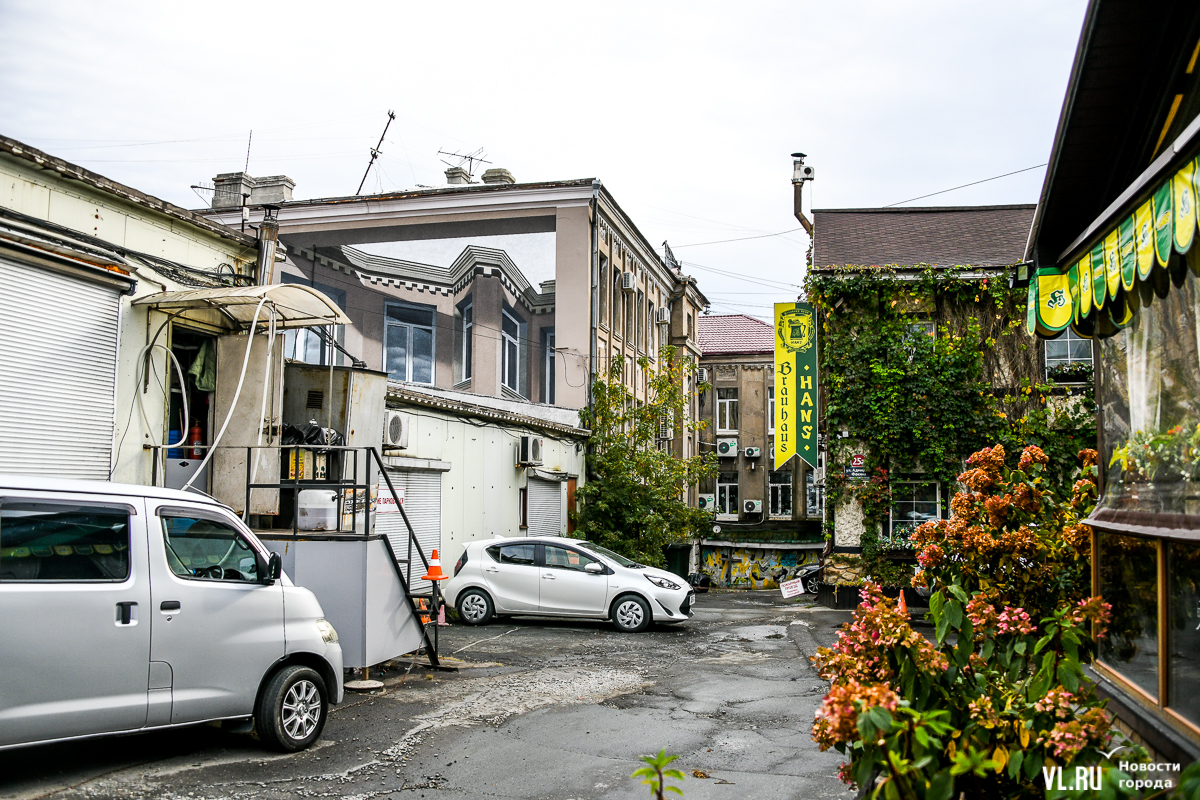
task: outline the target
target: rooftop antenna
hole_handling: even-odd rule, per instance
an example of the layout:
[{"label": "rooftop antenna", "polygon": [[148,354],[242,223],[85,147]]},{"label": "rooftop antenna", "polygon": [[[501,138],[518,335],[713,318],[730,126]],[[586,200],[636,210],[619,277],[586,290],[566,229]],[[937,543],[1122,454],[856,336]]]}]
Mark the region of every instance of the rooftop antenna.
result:
[{"label": "rooftop antenna", "polygon": [[473,177],[476,163],[483,164],[490,164],[491,162],[485,159],[482,147],[468,154],[438,150],[438,154],[448,156],[459,159],[458,163],[452,164],[442,158],[442,162],[452,167],[461,167],[466,163],[469,178]]},{"label": "rooftop antenna", "polygon": [[377,146],[370,151],[370,159],[367,168],[356,192],[356,196],[361,194],[362,190],[371,168],[377,158],[381,153],[381,147],[391,122],[395,119],[395,114],[393,110],[388,110],[388,119],[386,123]]},{"label": "rooftop antenna", "polygon": [[249,135],[248,140],[247,152],[244,170],[244,173],[248,174],[248,166],[252,141],[253,132],[251,128]]}]

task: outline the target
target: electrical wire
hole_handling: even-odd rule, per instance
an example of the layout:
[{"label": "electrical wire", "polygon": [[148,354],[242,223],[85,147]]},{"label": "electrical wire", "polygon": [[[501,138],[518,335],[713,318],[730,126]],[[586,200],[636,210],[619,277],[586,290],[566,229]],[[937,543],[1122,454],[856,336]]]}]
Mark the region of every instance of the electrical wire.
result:
[{"label": "electrical wire", "polygon": [[[151,445],[155,447],[153,432],[154,428],[150,423],[145,410],[143,398],[144,392],[137,388],[145,375],[145,369],[149,362],[149,353],[155,349],[161,349],[166,352],[175,366],[182,390],[183,414],[183,422],[180,432],[181,436],[180,441],[174,444],[164,443],[164,447],[179,447],[187,438],[187,422],[190,418],[188,414],[189,410],[184,375],[182,368],[177,358],[171,350],[165,346],[152,342],[141,349],[138,358],[138,368],[135,374],[135,390],[138,406],[147,435],[150,437]],[[160,458],[160,464],[164,470],[165,476],[165,461]],[[169,391],[164,387],[167,397],[169,404]],[[157,482],[157,474],[154,481]]]},{"label": "electrical wire", "polygon": [[1013,175],[1019,174],[1046,166],[1048,162],[1045,163],[981,180],[943,190],[883,206],[883,208],[889,208],[901,205],[910,202],[947,193],[960,189],[988,182]]},{"label": "electrical wire", "polygon": [[798,227],[778,232],[737,238],[733,239],[719,240],[704,242],[691,243],[679,245],[672,245],[672,250],[688,247],[703,246],[708,245],[743,241],[780,236],[802,230],[804,228]]}]

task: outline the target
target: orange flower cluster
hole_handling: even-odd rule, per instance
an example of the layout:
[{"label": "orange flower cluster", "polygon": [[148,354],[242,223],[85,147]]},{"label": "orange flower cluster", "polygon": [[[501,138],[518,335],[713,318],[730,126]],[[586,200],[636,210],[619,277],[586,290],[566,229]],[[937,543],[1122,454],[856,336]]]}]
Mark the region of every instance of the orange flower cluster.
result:
[{"label": "orange flower cluster", "polygon": [[1033,464],[1040,464],[1044,465],[1049,463],[1049,459],[1040,448],[1033,446],[1028,446],[1023,451],[1018,463],[1018,469],[1022,471],[1028,471]]},{"label": "orange flower cluster", "polygon": [[1062,531],[1062,538],[1071,546],[1077,550],[1084,551],[1091,546],[1092,528],[1084,523],[1077,523],[1066,527]]},{"label": "orange flower cluster", "polygon": [[966,463],[974,468],[960,475],[958,479],[973,492],[979,492],[991,489],[1000,481],[1000,470],[1004,466],[1005,452],[1002,445],[997,445],[992,448],[979,451],[971,456]]},{"label": "orange flower cluster", "polygon": [[823,752],[838,743],[849,743],[860,738],[857,728],[857,718],[861,712],[872,707],[879,706],[893,711],[899,703],[899,696],[885,684],[865,684],[851,678],[843,683],[834,685],[824,699],[820,708],[817,712],[812,731],[812,738]]}]

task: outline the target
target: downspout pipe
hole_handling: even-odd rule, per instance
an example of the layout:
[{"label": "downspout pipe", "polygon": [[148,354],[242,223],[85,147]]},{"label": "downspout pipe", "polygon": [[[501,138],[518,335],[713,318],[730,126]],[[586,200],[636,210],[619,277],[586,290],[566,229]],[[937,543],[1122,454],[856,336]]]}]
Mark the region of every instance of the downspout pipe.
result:
[{"label": "downspout pipe", "polygon": [[812,179],[814,173],[811,167],[805,167],[804,163],[805,153],[792,153],[794,169],[792,181],[794,190],[794,215],[809,236],[813,235],[813,223],[803,214],[802,205],[802,189],[805,182]]},{"label": "downspout pipe", "polygon": [[588,406],[592,403],[598,353],[598,267],[598,197],[602,185],[600,180],[594,179],[592,185],[592,196],[590,203],[591,226],[590,231],[590,256],[589,353],[587,396]]}]

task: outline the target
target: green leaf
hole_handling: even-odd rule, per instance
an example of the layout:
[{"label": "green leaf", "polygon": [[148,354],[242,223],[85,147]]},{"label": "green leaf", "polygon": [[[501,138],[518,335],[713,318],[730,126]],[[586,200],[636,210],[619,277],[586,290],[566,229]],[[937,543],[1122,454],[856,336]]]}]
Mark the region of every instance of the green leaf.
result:
[{"label": "green leaf", "polygon": [[1024,758],[1023,767],[1025,776],[1032,781],[1040,773],[1044,762],[1042,756],[1034,751],[1029,751]]},{"label": "green leaf", "polygon": [[1069,661],[1064,660],[1058,664],[1057,671],[1058,680],[1068,691],[1075,692],[1079,685],[1079,670],[1071,668]]},{"label": "green leaf", "polygon": [[1024,751],[1018,750],[1010,751],[1009,757],[1009,761],[1007,769],[1008,777],[1016,779],[1020,772],[1021,766],[1024,759]]},{"label": "green leaf", "polygon": [[929,783],[929,787],[925,795],[926,800],[950,800],[953,794],[954,788],[954,780],[949,770],[945,769],[935,774]]},{"label": "green leaf", "polygon": [[929,603],[931,616],[936,620],[942,615],[944,602],[944,597],[941,591],[937,591],[930,596]]},{"label": "green leaf", "polygon": [[960,586],[956,584],[952,584],[947,589],[964,605],[969,603],[970,598],[966,591]]},{"label": "green leaf", "polygon": [[944,615],[936,616],[936,635],[938,643],[940,644],[944,642],[948,631],[949,621],[948,616]]},{"label": "green leaf", "polygon": [[950,626],[957,630],[961,627],[963,619],[963,608],[962,604],[955,600],[950,600],[946,606],[946,615],[949,621]]},{"label": "green leaf", "polygon": [[881,706],[876,706],[869,709],[866,713],[879,731],[885,733],[891,729],[893,722],[893,717],[887,710]]},{"label": "green leaf", "polygon": [[1014,652],[1020,655],[1024,655],[1026,651],[1027,642],[1023,640],[1016,642],[1014,648]]}]

